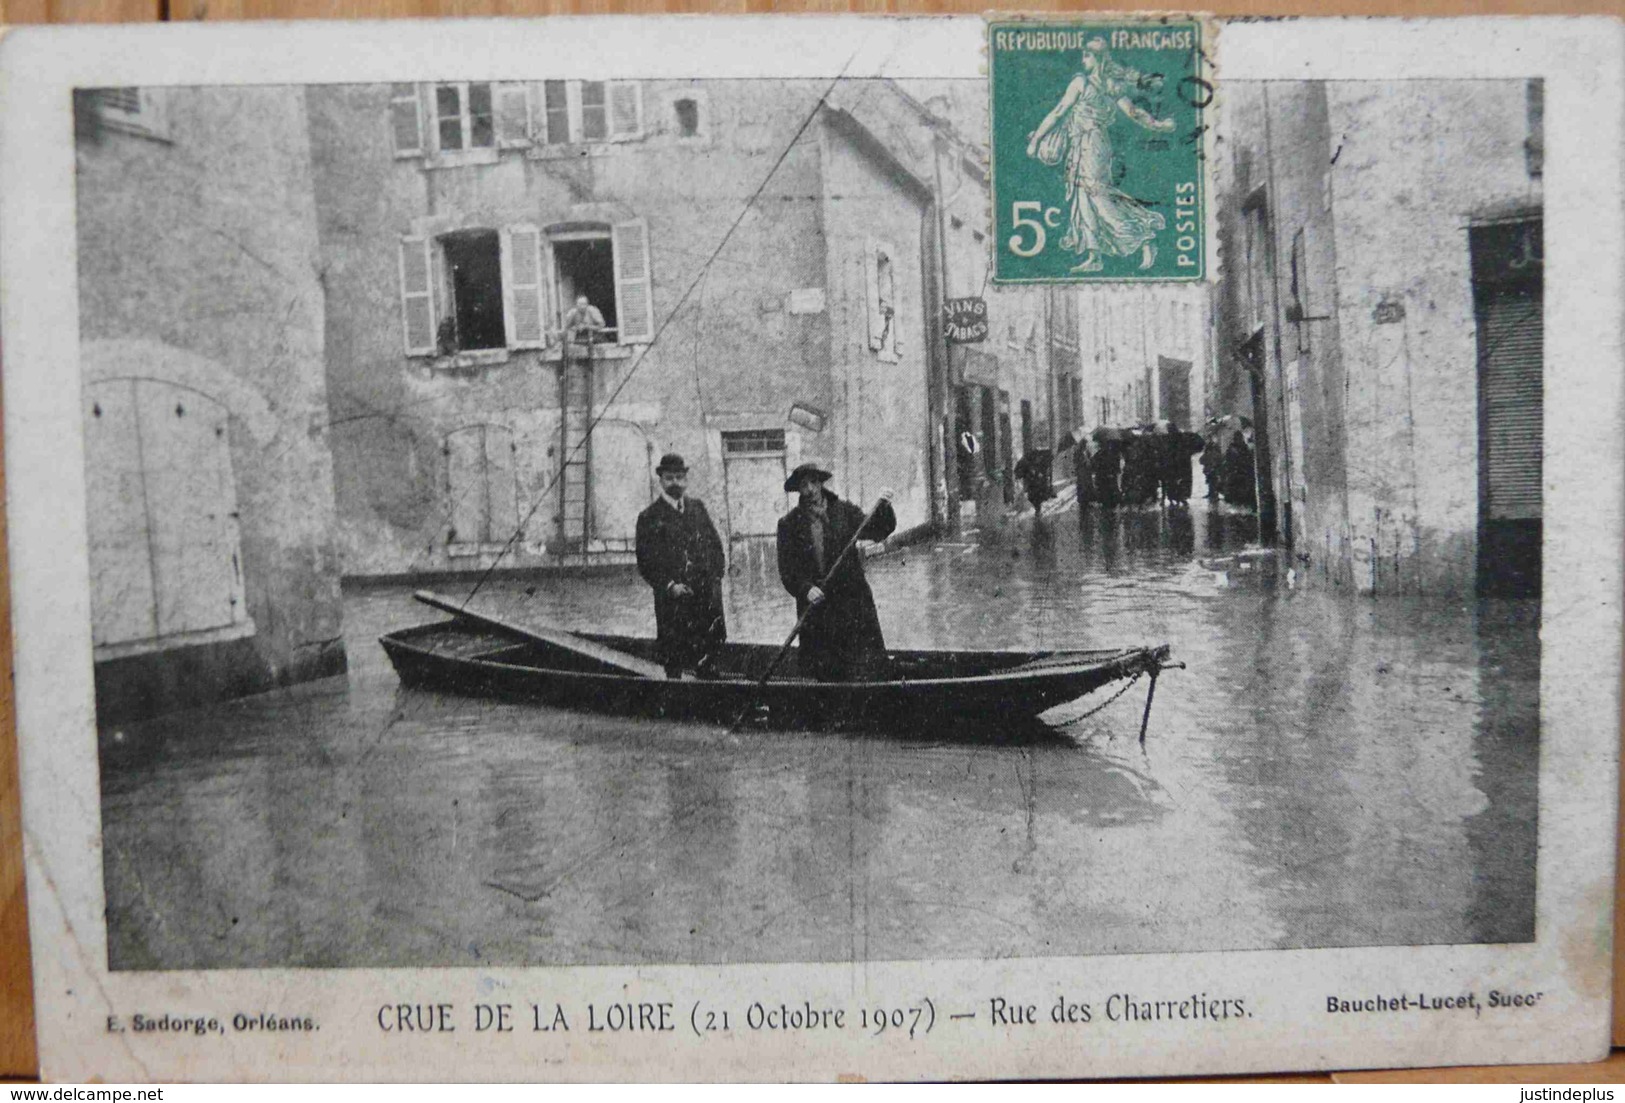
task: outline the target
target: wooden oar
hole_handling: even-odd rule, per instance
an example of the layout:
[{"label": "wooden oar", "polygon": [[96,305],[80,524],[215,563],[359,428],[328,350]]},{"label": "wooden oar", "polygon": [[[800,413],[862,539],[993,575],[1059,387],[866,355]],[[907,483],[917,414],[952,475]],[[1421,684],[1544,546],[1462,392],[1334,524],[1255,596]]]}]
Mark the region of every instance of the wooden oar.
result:
[{"label": "wooden oar", "polygon": [[652,679],[665,679],[665,669],[660,665],[586,639],[562,629],[522,626],[465,608],[454,600],[426,591],[418,591],[413,596],[419,602],[500,633],[570,651],[624,672]]},{"label": "wooden oar", "polygon": [[[757,683],[758,690],[765,686],[789,652],[793,643],[803,628],[808,618],[820,604],[809,603],[808,607],[802,612],[779,650]],[[816,585],[821,591],[825,590],[846,557],[857,544],[859,536],[888,499],[882,498],[864,518],[824,576]],[[737,729],[747,713],[758,703],[753,699],[741,710],[730,727],[730,731]]]}]

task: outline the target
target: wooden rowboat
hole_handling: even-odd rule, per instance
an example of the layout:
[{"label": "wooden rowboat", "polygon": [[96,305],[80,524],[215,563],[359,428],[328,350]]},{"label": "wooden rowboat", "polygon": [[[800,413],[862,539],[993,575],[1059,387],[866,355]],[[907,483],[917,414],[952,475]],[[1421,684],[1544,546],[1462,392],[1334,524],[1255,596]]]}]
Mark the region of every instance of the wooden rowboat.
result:
[{"label": "wooden rowboat", "polygon": [[860,682],[819,683],[799,673],[793,653],[765,685],[758,681],[780,649],[771,645],[728,643],[714,656],[712,677],[679,680],[631,672],[633,668],[654,672],[655,641],[645,638],[529,629],[463,610],[453,619],[393,632],[379,639],[403,684],[460,695],[546,703],[571,708],[685,718],[729,721],[748,709],[774,727],[884,727],[902,731],[927,731],[970,721],[999,726],[1025,723],[1043,711],[1120,680],[1157,673],[1168,664],[1168,646],[1072,651],[890,651],[879,679]]}]

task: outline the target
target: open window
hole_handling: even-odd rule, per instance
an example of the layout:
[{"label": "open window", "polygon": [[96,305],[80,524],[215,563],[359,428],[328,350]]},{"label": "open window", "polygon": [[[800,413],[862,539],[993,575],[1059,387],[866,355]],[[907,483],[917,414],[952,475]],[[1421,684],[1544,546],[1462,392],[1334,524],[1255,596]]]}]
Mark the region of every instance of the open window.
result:
[{"label": "open window", "polygon": [[868,246],[865,266],[867,286],[869,345],[884,360],[896,361],[900,351],[896,261],[896,251],[890,244],[880,241],[871,241]]},{"label": "open window", "polygon": [[166,89],[124,87],[99,89],[96,95],[97,112],[102,123],[110,128],[138,135],[167,141],[170,137]]},{"label": "open window", "polygon": [[470,228],[435,237],[407,236],[400,242],[400,269],[405,345],[408,356],[450,356],[465,352],[544,346],[547,337],[543,323],[548,292],[542,256],[542,235],[535,227],[515,226],[502,229]]},{"label": "open window", "polygon": [[557,309],[552,323],[558,327],[581,295],[604,316],[604,339],[621,344],[645,343],[652,339],[654,331],[647,226],[642,220],[633,220],[608,226],[580,228],[553,233],[550,240],[554,282],[557,289]]},{"label": "open window", "polygon": [[579,227],[547,234],[537,227],[520,224],[501,228],[466,228],[435,237],[412,235],[401,238],[399,250],[404,343],[407,356],[429,357],[505,349],[542,348],[556,338],[568,313],[581,295],[604,316],[604,339],[624,345],[650,342],[654,332],[647,226],[641,219],[609,225]]},{"label": "open window", "polygon": [[501,348],[506,346],[500,235],[495,230],[470,230],[446,235],[439,239],[442,263],[442,301],[447,304],[446,315],[439,338],[442,352]]},{"label": "open window", "polygon": [[552,239],[552,252],[559,302],[557,327],[562,328],[564,318],[582,297],[602,314],[605,328],[600,337],[604,341],[615,341],[619,331],[619,312],[617,308],[612,237],[607,228],[603,231],[578,231],[555,235]]}]

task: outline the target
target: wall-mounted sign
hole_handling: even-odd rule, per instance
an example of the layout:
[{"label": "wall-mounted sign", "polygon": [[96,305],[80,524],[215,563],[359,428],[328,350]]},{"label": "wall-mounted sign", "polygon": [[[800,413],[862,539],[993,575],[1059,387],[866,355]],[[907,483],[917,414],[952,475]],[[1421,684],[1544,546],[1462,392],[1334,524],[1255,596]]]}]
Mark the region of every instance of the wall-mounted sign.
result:
[{"label": "wall-mounted sign", "polygon": [[971,344],[985,341],[988,334],[987,306],[985,299],[978,297],[949,298],[944,304],[944,321],[947,344]]},{"label": "wall-mounted sign", "polygon": [[1391,297],[1384,297],[1373,310],[1373,324],[1393,324],[1403,321],[1406,315],[1405,307],[1402,300]]},{"label": "wall-mounted sign", "polygon": [[827,420],[827,414],[816,407],[803,403],[797,402],[791,406],[787,419],[793,424],[814,433],[820,433],[824,430]]}]

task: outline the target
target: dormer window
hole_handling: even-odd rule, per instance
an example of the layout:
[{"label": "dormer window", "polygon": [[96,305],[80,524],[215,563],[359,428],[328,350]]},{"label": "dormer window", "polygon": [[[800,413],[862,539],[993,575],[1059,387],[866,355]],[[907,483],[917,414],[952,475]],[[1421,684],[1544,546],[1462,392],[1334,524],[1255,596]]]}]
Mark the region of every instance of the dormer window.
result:
[{"label": "dormer window", "polygon": [[676,100],[673,106],[676,119],[678,137],[690,138],[699,135],[699,110],[696,101],[690,98]]},{"label": "dormer window", "polygon": [[636,140],[643,136],[643,110],[640,82],[547,80],[539,82],[443,82],[425,85],[392,84],[388,119],[397,158],[424,157],[443,166],[493,163],[499,150]]},{"label": "dormer window", "polygon": [[495,148],[495,133],[491,86],[488,82],[440,84],[435,87],[438,147],[442,152]]}]

